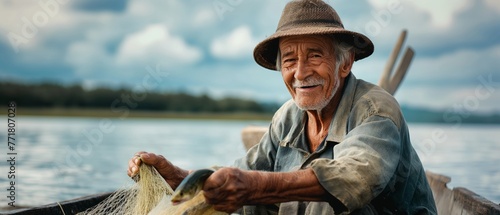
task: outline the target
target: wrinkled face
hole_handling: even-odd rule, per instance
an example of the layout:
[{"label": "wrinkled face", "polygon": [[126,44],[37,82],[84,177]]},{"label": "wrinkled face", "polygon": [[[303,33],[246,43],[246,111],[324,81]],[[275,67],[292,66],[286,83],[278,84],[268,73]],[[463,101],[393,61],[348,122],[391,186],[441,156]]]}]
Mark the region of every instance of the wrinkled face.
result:
[{"label": "wrinkled face", "polygon": [[312,36],[294,36],[281,38],[279,42],[279,47],[281,54],[281,71],[284,81],[296,104],[300,109],[307,110],[321,110],[329,103],[337,91],[340,85],[340,79],[334,51],[333,40],[329,37],[318,35]]}]

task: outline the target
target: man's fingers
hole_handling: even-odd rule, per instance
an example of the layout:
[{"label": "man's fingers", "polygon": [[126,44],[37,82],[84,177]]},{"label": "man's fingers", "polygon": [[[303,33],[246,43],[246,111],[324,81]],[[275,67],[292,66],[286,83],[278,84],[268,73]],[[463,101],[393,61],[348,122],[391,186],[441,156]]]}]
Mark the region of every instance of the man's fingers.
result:
[{"label": "man's fingers", "polygon": [[175,188],[182,180],[186,176],[188,172],[175,166],[164,157],[161,155],[157,155],[153,153],[141,152],[137,152],[134,156],[129,162],[129,167],[128,174],[132,177],[139,172],[139,164],[143,163],[154,167],[172,188]]},{"label": "man's fingers", "polygon": [[224,171],[217,170],[219,171],[216,171],[206,179],[203,185],[202,189],[205,191],[210,195],[212,190],[220,188],[225,184],[226,180],[226,175],[222,172]]},{"label": "man's fingers", "polygon": [[221,199],[224,199],[226,195],[222,192],[217,192],[213,190],[204,190],[203,194],[205,198],[205,201],[209,204],[213,205],[217,205],[217,204],[221,203]]},{"label": "man's fingers", "polygon": [[146,164],[157,167],[160,164],[166,159],[161,156],[161,155],[159,156],[153,153],[144,153],[140,154],[140,160]]},{"label": "man's fingers", "polygon": [[139,170],[139,166],[140,166],[142,162],[141,159],[141,155],[148,153],[146,152],[143,151],[135,153],[135,155],[129,160],[127,173],[129,177],[132,177],[138,174]]},{"label": "man's fingers", "polygon": [[137,174],[137,169],[138,171],[137,166],[138,166],[135,162],[134,160],[136,159],[132,158],[129,162],[128,166],[127,173],[130,177],[135,176],[133,175]]},{"label": "man's fingers", "polygon": [[168,175],[172,173],[173,169],[173,165],[165,158],[161,155],[157,155],[153,153],[143,153],[145,154],[141,154],[141,159],[144,163],[152,166],[156,168],[158,171],[165,179],[167,175]]},{"label": "man's fingers", "polygon": [[141,160],[142,158],[141,157],[145,154],[149,154],[147,153],[148,152],[143,151],[135,153],[133,159],[136,165],[140,165],[142,160]]}]

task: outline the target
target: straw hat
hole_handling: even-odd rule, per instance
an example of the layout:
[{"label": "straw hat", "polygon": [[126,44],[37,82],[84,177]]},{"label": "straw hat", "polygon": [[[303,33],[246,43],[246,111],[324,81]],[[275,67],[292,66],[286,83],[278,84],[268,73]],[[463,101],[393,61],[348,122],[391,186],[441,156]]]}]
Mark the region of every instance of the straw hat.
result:
[{"label": "straw hat", "polygon": [[305,35],[332,35],[341,41],[352,45],[355,49],[355,60],[362,59],[372,54],[374,50],[373,44],[369,38],[362,34],[344,29],[341,19],[336,12],[331,6],[320,0],[295,0],[288,3],[285,7],[281,16],[276,32],[258,44],[254,50],[254,60],[260,65],[268,69],[276,70],[276,61],[279,38],[284,36]]}]

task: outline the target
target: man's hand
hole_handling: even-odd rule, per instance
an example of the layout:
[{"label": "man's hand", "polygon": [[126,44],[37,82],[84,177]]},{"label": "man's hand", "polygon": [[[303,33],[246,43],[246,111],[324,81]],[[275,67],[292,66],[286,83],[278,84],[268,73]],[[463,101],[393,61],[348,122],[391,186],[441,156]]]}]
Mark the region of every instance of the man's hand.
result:
[{"label": "man's hand", "polygon": [[174,165],[166,159],[161,155],[157,155],[153,153],[149,153],[142,151],[137,153],[129,160],[129,164],[127,173],[129,177],[133,177],[139,173],[139,167],[141,164],[143,162],[154,167],[172,188],[175,189],[180,183],[188,174],[188,171],[180,168]]},{"label": "man's hand", "polygon": [[221,168],[213,173],[205,182],[203,188],[205,198],[207,203],[213,205],[215,210],[231,213],[242,207],[246,203],[248,199],[251,199],[258,183],[256,179],[256,175],[250,171],[246,171],[235,168]]},{"label": "man's hand", "polygon": [[231,213],[245,205],[255,205],[270,204],[293,201],[330,201],[333,197],[321,186],[314,173],[311,168],[290,172],[275,172],[253,171],[247,171],[235,168],[221,168],[213,173],[205,182],[203,189],[206,202],[214,206],[215,210]]}]

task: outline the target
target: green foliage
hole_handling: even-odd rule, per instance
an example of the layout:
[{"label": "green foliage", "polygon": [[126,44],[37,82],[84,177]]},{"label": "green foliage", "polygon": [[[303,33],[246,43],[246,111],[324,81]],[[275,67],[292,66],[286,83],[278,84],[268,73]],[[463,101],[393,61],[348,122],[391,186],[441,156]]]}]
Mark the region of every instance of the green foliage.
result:
[{"label": "green foliage", "polygon": [[[269,113],[278,108],[270,108],[269,104],[264,105],[252,100],[229,97],[220,99],[214,99],[205,94],[197,96],[185,93],[136,92],[126,89],[115,90],[107,88],[98,88],[90,90],[84,90],[80,85],[64,86],[52,83],[34,84],[29,85],[9,82],[0,82],[0,103],[6,104],[10,101],[15,101],[19,106],[37,108],[110,108],[115,101],[126,105],[132,109],[137,110],[169,111],[186,112],[210,112],[214,113],[231,112],[240,112]],[[274,107],[278,107],[277,103]]]}]

